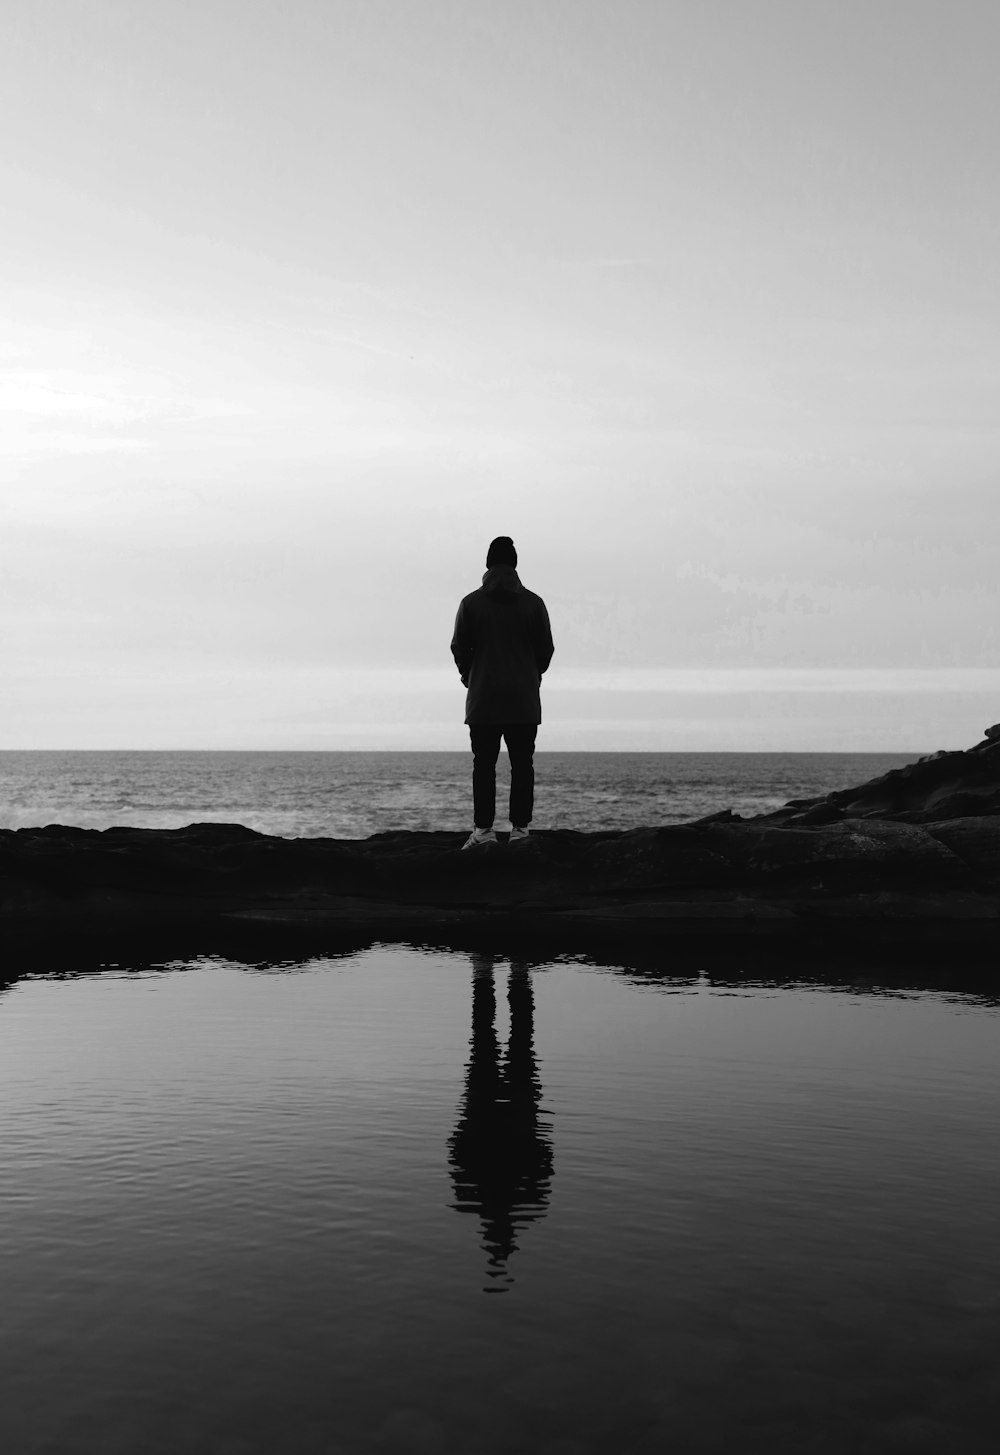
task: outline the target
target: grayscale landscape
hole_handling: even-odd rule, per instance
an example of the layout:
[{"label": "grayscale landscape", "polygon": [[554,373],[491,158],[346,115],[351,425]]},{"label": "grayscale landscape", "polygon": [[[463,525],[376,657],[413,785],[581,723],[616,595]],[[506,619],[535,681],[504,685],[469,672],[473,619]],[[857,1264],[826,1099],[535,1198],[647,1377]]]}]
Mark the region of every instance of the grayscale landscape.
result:
[{"label": "grayscale landscape", "polygon": [[1000,10],[980,0],[199,0],[6,0],[0,51],[0,1332],[2,1455],[951,1455],[993,1455],[1000,1426],[999,1082],[1000,682],[997,382],[1000,378]]}]

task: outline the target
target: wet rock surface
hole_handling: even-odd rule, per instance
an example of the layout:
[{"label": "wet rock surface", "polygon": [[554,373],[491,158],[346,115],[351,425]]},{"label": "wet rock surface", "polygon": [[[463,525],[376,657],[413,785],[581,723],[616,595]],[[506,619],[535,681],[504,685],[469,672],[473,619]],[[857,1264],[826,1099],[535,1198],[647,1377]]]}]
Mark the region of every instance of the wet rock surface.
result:
[{"label": "wet rock surface", "polygon": [[887,818],[902,822],[935,823],[962,817],[1000,814],[1000,723],[986,729],[985,739],[968,750],[936,753],[889,772],[858,787],[841,790],[816,799],[793,801],[762,819],[772,823],[823,823],[845,818]]},{"label": "wet rock surface", "polygon": [[465,834],[389,832],[363,840],[276,839],[238,825],[196,824],[177,830],[121,828],[99,831],[57,826],[0,832],[0,928],[21,938],[206,926],[363,929],[395,938],[410,932],[452,934],[462,928],[502,923],[561,933],[574,924],[613,933],[690,930],[700,936],[827,934],[839,924],[863,928],[865,933],[1000,937],[1000,725],[970,751],[932,755],[864,784],[748,819],[726,812],[693,823],[601,833],[543,829],[526,842],[462,851]]}]

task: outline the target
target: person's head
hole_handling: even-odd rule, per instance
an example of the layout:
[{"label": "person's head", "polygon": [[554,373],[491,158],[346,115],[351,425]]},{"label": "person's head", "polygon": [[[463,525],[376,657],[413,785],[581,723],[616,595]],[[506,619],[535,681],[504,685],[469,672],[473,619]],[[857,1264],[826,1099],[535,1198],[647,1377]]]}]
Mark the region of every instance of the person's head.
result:
[{"label": "person's head", "polygon": [[504,536],[495,538],[489,545],[486,561],[487,569],[501,565],[505,565],[517,568],[517,553],[511,538]]}]

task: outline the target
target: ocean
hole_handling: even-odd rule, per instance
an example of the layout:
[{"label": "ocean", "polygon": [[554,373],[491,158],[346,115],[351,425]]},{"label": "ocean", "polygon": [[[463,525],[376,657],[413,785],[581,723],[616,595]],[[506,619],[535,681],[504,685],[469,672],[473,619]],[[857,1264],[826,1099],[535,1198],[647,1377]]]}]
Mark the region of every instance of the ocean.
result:
[{"label": "ocean", "polygon": [[[471,754],[446,752],[0,751],[0,828],[21,828],[55,823],[97,829],[115,826],[180,827],[199,822],[234,822],[274,836],[357,839],[392,830],[463,830],[471,826]],[[914,754],[858,753],[761,753],[543,752],[536,754],[535,829],[566,828],[589,832],[682,822],[729,808],[744,816],[768,812],[792,798],[809,797],[857,784],[913,760]],[[509,770],[503,751],[498,766],[498,827],[503,828]]]}]

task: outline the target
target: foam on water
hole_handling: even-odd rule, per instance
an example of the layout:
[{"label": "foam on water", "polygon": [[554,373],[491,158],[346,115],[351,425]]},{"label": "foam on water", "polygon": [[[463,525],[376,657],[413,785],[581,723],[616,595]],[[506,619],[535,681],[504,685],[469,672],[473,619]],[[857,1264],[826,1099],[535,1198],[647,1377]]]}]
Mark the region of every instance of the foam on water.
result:
[{"label": "foam on water", "polygon": [[[101,829],[112,826],[180,827],[193,822],[235,822],[274,836],[362,838],[385,830],[461,830],[471,823],[471,755],[454,753],[6,752],[0,753],[0,827],[15,828],[58,823]],[[794,797],[810,797],[855,784],[909,761],[907,755],[853,754],[537,753],[535,828],[571,827],[585,832],[681,822],[728,808],[742,814],[766,812]],[[508,777],[506,754],[501,754],[498,772],[498,823],[502,827]]]}]

